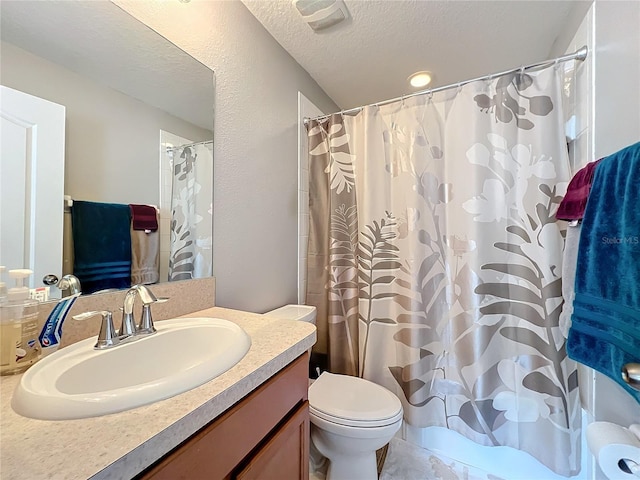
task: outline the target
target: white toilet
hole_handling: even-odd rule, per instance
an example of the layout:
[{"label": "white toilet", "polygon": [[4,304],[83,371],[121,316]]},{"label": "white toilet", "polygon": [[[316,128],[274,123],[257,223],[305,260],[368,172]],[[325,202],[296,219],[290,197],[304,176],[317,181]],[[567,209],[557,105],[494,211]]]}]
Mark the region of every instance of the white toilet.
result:
[{"label": "white toilet", "polygon": [[[402,404],[393,393],[381,386],[361,378],[324,372],[309,388],[309,398],[312,446],[328,459],[327,480],[377,480],[376,450],[387,444],[401,426],[403,415]],[[299,305],[288,305],[266,314],[280,318],[304,321],[315,323],[316,311],[315,307]]]}]

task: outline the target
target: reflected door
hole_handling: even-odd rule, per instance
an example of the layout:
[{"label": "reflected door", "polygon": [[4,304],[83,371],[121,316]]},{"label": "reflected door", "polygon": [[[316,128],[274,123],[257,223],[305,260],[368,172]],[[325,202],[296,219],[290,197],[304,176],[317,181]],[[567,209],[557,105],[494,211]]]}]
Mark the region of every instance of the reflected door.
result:
[{"label": "reflected door", "polygon": [[65,107],[52,102],[0,85],[0,184],[2,192],[0,199],[0,263],[9,269],[28,268],[35,271],[29,282],[30,287],[41,286],[44,275],[52,273],[60,277],[62,273],[64,157]]}]

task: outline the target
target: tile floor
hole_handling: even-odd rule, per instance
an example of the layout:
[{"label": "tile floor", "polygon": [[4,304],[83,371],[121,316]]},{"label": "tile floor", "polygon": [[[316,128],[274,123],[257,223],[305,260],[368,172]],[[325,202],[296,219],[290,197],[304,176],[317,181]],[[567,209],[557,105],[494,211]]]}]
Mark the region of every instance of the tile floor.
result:
[{"label": "tile floor", "polygon": [[[380,480],[505,480],[500,477],[490,474],[479,469],[448,458],[442,455],[438,455],[425,449],[416,446],[398,438],[393,438],[390,443],[389,449],[383,469],[380,476]],[[323,472],[310,472],[310,480],[326,480]]]}]

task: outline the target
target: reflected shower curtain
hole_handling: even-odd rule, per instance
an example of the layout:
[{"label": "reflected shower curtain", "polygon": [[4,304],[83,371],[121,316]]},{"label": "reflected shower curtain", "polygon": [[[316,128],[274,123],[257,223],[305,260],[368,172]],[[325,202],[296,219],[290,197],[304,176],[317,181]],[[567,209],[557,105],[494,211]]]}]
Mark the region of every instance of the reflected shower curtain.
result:
[{"label": "reflected shower curtain", "polygon": [[177,148],[173,163],[173,176],[171,206],[169,276],[169,281],[208,277],[212,275],[212,192],[207,190],[206,185],[212,185],[213,165],[212,142],[181,147]]},{"label": "reflected shower curtain", "polygon": [[326,327],[330,370],[361,376],[393,390],[403,401],[406,422],[416,427],[443,426],[458,432],[480,444],[509,446],[528,452],[551,469],[563,475],[574,475],[580,468],[580,415],[575,364],[567,358],[564,340],[557,324],[562,305],[560,273],[566,225],[554,218],[570,177],[561,106],[562,72],[554,67],[536,73],[507,75],[491,81],[476,81],[461,88],[416,97],[380,107],[366,107],[354,116],[334,115],[322,122],[312,121],[308,127],[310,158],[310,232],[307,303],[318,306],[321,333]]}]

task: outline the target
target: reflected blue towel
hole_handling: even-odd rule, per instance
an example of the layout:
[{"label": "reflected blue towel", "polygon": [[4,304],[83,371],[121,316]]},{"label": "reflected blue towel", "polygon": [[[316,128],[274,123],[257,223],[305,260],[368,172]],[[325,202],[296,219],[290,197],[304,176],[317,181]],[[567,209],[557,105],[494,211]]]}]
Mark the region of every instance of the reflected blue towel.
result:
[{"label": "reflected blue towel", "polygon": [[640,392],[628,387],[621,378],[621,368],[627,363],[640,363],[640,142],[601,160],[596,169],[582,225],[576,273],[574,309],[567,345],[567,350],[570,357],[597,370],[613,379],[640,402]]},{"label": "reflected blue towel", "polygon": [[74,273],[79,279],[82,286],[83,293],[90,293],[100,290],[112,288],[126,288],[131,286],[131,244],[130,227],[131,217],[129,205],[125,205],[82,201],[74,201],[72,209],[72,224],[74,247]]}]

